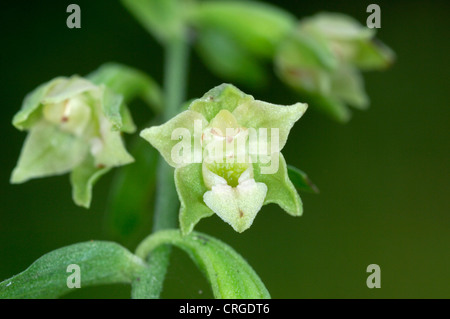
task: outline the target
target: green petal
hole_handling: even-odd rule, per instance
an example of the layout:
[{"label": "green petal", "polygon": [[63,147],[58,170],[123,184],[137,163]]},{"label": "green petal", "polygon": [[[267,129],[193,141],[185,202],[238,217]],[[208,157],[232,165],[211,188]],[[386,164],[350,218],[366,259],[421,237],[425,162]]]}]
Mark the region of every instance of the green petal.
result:
[{"label": "green petal", "polygon": [[244,93],[234,86],[230,84],[222,84],[217,86],[206,93],[202,98],[194,100],[188,109],[200,113],[205,117],[208,122],[212,120],[221,110],[227,110],[232,112],[240,105],[247,102],[254,100],[252,96]]},{"label": "green petal", "polygon": [[69,78],[62,78],[64,79],[57,78],[41,102],[43,104],[58,103],[75,96],[92,90],[93,95],[96,91],[100,92],[100,88],[91,82],[87,80],[76,75]]},{"label": "green petal", "polygon": [[254,177],[255,181],[266,184],[268,189],[264,204],[274,203],[277,204],[289,214],[295,216],[301,216],[303,212],[302,203],[300,197],[291,181],[290,180],[288,175],[286,163],[283,155],[279,153],[278,165],[279,164],[277,172],[273,174],[262,174],[262,167],[267,166],[258,162],[253,164],[254,168]]},{"label": "green petal", "polygon": [[211,216],[215,213],[211,209],[207,207],[203,200],[203,196],[208,190],[203,182],[202,171],[202,164],[198,163],[195,163],[187,166],[175,169],[175,184],[181,204],[179,218],[180,224],[180,228],[183,234],[189,234],[197,223],[203,218]]},{"label": "green petal", "polygon": [[49,90],[55,85],[64,80],[64,78],[60,77],[43,84],[39,86],[34,90],[27,95],[24,100],[21,109],[14,117],[12,122],[15,127],[21,130],[28,129],[40,118],[41,114],[40,112],[36,112],[41,105],[41,101],[46,95]]},{"label": "green petal", "polygon": [[95,165],[99,167],[114,167],[128,164],[134,161],[133,157],[126,151],[122,137],[120,132],[112,129],[111,124],[104,118],[100,118],[100,137],[91,140],[91,152],[95,159]]},{"label": "green petal", "polygon": [[[240,105],[234,110],[233,114],[237,120],[240,126],[257,129],[262,128],[267,128],[267,138],[268,144],[267,149],[272,154],[272,146],[276,148],[276,152],[280,151],[284,146],[287,140],[289,132],[297,120],[303,115],[307,108],[307,104],[302,103],[298,103],[286,106],[282,105],[278,105],[256,100]],[[272,135],[274,132],[272,129],[278,130],[278,141],[276,139],[272,140]],[[273,142],[278,143],[278,147],[277,147],[271,143]]]},{"label": "green petal", "polygon": [[61,131],[54,125],[42,121],[35,124],[30,130],[23,146],[17,165],[13,171],[11,179],[11,183],[21,183],[33,178],[63,174],[68,172],[80,163],[86,156],[88,149],[88,143],[83,139]]},{"label": "green petal", "polygon": [[[153,126],[142,131],[141,130],[140,136],[146,140],[159,151],[165,160],[173,167],[180,167],[192,162],[196,161],[195,152],[199,151],[201,156],[201,149],[200,140],[203,129],[207,126],[207,122],[201,114],[191,110],[187,110],[179,114],[164,124],[157,126]],[[180,146],[183,150],[182,155],[178,158],[172,157],[172,151],[174,151],[174,156],[179,156],[178,151],[175,155],[175,150],[179,150]],[[199,125],[197,130],[193,128],[197,125]]]},{"label": "green petal", "polygon": [[74,201],[77,205],[89,208],[91,202],[92,196],[92,189],[96,181],[103,175],[107,173],[110,169],[110,167],[100,168],[95,166],[93,157],[89,155],[86,157],[85,161],[76,167],[72,170],[70,178],[72,186],[72,196]]}]

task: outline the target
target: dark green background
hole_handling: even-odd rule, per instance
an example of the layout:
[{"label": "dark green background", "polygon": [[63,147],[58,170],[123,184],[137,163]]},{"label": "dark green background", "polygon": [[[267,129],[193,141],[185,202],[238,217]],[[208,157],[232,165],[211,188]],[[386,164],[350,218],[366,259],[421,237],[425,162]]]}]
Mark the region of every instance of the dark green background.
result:
[{"label": "dark green background", "polygon": [[[398,59],[393,69],[365,74],[366,86],[372,102],[369,111],[355,112],[352,121],[345,125],[338,124],[310,109],[294,128],[283,152],[288,162],[306,171],[320,188],[321,195],[302,194],[305,215],[299,218],[290,217],[274,204],[264,207],[249,230],[239,235],[215,216],[202,221],[196,229],[223,239],[244,256],[262,278],[274,298],[450,298],[450,270],[449,139],[449,19],[450,7],[447,1],[377,1],[381,8],[382,27],[377,36],[396,51]],[[12,127],[10,122],[26,93],[41,83],[59,75],[87,74],[105,61],[117,61],[140,68],[161,82],[163,61],[161,48],[116,1],[71,1],[81,6],[83,28],[70,30],[66,26],[68,1],[11,1],[1,5],[1,95],[0,138],[2,151],[0,177],[1,200],[0,225],[0,281],[21,271],[46,252],[72,243],[94,239],[110,239],[102,227],[111,173],[97,184],[92,208],[88,211],[73,205],[68,176],[39,179],[20,185],[9,185],[9,177],[18,157],[25,135]],[[175,249],[163,297],[182,298],[211,297],[207,282],[183,253]],[[374,1],[276,1],[300,18],[323,10],[344,12],[364,23],[367,17],[366,6]],[[188,97],[197,97],[223,81],[213,76],[193,53],[191,60]],[[260,90],[240,87],[259,99],[281,104],[295,103],[298,98],[272,76],[268,89]],[[126,285],[80,289],[66,297],[128,298],[130,289]],[[373,263],[381,266],[381,289],[368,289],[366,285],[366,267]],[[133,110],[140,119],[149,115],[138,103]]]}]

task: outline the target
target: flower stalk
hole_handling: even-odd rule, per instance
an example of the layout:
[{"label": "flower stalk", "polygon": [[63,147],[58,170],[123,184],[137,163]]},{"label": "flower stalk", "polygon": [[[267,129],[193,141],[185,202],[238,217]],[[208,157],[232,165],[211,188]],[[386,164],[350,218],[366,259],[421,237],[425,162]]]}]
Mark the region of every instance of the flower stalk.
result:
[{"label": "flower stalk", "polygon": [[[186,38],[180,37],[175,37],[167,43],[165,48],[166,52],[164,88],[164,97],[165,105],[163,113],[163,119],[167,120],[176,115],[185,98],[189,51],[189,46]],[[174,181],[174,170],[166,163],[164,159],[160,156],[158,164],[156,201],[155,205],[154,216],[153,233],[167,229],[177,228],[179,202]],[[158,298],[162,290],[165,277],[169,263],[171,250],[171,246],[160,246],[152,252],[152,254],[146,257],[149,265],[146,275],[141,278],[143,280],[148,280],[147,285],[151,285],[151,289],[145,289],[133,294],[133,298]]]}]

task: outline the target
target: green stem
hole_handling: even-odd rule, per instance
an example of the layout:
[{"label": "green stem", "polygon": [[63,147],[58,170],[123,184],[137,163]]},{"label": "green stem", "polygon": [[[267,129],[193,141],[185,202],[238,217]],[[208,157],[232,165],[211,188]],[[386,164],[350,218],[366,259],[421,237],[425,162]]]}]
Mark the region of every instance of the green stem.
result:
[{"label": "green stem", "polygon": [[[176,115],[185,99],[186,83],[189,46],[184,37],[175,38],[168,42],[166,46],[166,53],[164,87],[164,96],[165,106],[163,116],[163,121],[167,121]],[[158,164],[157,189],[154,217],[153,232],[155,232],[166,229],[177,228],[177,219],[179,207],[179,202],[174,183],[174,170],[160,156]],[[169,263],[171,248],[170,246],[164,245],[156,249],[146,258],[149,266],[145,273],[141,274],[139,281],[133,284],[132,298],[159,298]]]},{"label": "green stem", "polygon": [[[186,81],[188,53],[188,45],[184,39],[175,38],[166,45],[166,59],[164,85],[164,95],[165,107],[163,115],[163,122],[167,121],[176,115],[185,99]],[[173,168],[168,165],[160,155],[158,166],[158,184],[154,220],[153,231],[173,228],[177,228],[177,216],[179,204],[174,183]]]}]

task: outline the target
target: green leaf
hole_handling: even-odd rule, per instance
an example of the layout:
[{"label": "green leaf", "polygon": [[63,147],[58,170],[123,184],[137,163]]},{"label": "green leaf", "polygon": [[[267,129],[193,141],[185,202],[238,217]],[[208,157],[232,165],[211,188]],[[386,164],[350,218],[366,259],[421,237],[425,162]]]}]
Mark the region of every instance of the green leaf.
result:
[{"label": "green leaf", "polygon": [[291,165],[287,165],[288,173],[289,178],[295,187],[301,191],[303,191],[311,193],[319,193],[319,189],[317,187],[310,179],[307,174],[302,171],[299,169]]},{"label": "green leaf", "polygon": [[84,140],[69,133],[59,130],[57,126],[44,121],[40,121],[31,128],[24,143],[18,162],[12,173],[11,179],[11,183],[21,183],[34,178],[63,174],[68,172],[82,162],[88,151],[88,143]]},{"label": "green leaf", "polygon": [[203,196],[208,190],[204,183],[202,171],[202,163],[195,163],[190,165],[175,169],[175,183],[179,198],[181,203],[179,217],[180,227],[183,234],[189,234],[197,223],[203,218],[211,216],[215,213],[211,209],[207,207],[203,200]]},{"label": "green leaf", "polygon": [[93,186],[100,177],[110,171],[111,167],[99,167],[95,166],[93,157],[90,155],[88,155],[83,163],[73,169],[70,176],[70,179],[72,187],[72,196],[75,203],[80,206],[87,208],[89,208],[91,203]]},{"label": "green leaf", "polygon": [[229,246],[219,240],[205,234],[194,232],[186,236],[182,236],[178,230],[159,231],[145,239],[137,249],[136,254],[144,259],[156,248],[161,245],[168,244],[174,245],[186,252],[204,274],[210,283],[215,298],[219,299],[266,299],[270,298],[270,294],[259,277],[249,264],[235,251]]},{"label": "green leaf", "polygon": [[141,236],[143,231],[149,229],[149,224],[151,221],[151,216],[153,200],[153,194],[155,190],[156,171],[158,156],[158,152],[153,148],[149,147],[146,141],[138,137],[129,150],[135,159],[135,162],[117,170],[112,185],[108,200],[105,219],[107,232],[119,241],[128,243]]},{"label": "green leaf", "polygon": [[[289,214],[293,216],[301,216],[303,212],[303,208],[301,200],[294,186],[289,178],[286,163],[283,155],[279,152],[278,163],[278,169],[276,173],[272,174],[263,174],[262,169],[265,165],[258,162],[254,163],[254,177],[255,181],[266,184],[268,189],[264,204],[274,203],[278,205]],[[275,160],[273,157],[271,161]]]},{"label": "green leaf", "polygon": [[162,108],[162,93],[160,88],[154,80],[143,72],[131,67],[122,64],[110,62],[102,65],[96,70],[88,75],[87,78],[94,83],[98,85],[102,84],[106,86],[116,93],[122,95],[124,99],[124,103],[129,103],[138,96],[142,99],[157,113],[161,112]]},{"label": "green leaf", "polygon": [[199,3],[192,15],[192,22],[201,32],[212,29],[219,30],[235,40],[239,46],[255,55],[265,57],[270,57],[274,54],[276,46],[290,31],[293,27],[295,22],[295,17],[278,7],[255,1],[206,1]]},{"label": "green leaf", "polygon": [[234,81],[247,84],[256,87],[263,86],[267,81],[267,74],[260,62],[249,54],[245,49],[239,46],[234,39],[221,32],[207,29],[200,33],[197,43],[197,49],[207,66],[215,73],[226,80]]},{"label": "green leaf", "polygon": [[46,254],[37,260],[29,267],[24,271],[0,283],[0,298],[22,299],[33,298],[56,298],[71,291],[67,284],[68,278],[72,273],[67,271],[69,265],[77,264],[80,268],[81,287],[86,287],[95,285],[121,283],[131,283],[136,274],[146,267],[145,263],[139,258],[131,253],[126,249],[116,243],[99,241],[91,241],[89,242],[79,243],[58,249]]}]

